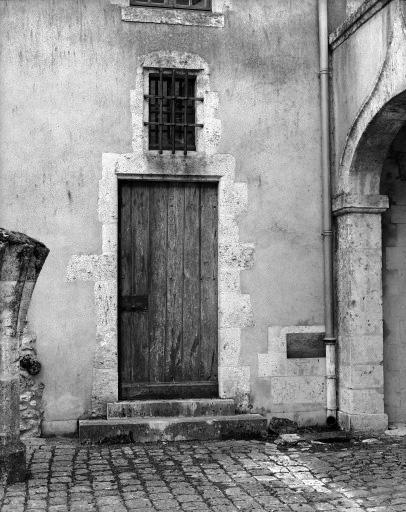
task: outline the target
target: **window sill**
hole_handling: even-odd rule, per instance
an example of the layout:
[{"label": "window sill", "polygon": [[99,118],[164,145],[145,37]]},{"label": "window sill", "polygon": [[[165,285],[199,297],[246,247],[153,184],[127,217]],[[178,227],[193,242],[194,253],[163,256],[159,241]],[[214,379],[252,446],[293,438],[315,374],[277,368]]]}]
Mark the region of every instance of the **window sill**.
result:
[{"label": "window sill", "polygon": [[177,9],[146,8],[140,7],[130,6],[122,8],[122,20],[127,22],[148,23],[178,25],[195,26],[201,26],[217,28],[224,28],[224,14],[205,11],[197,11]]}]

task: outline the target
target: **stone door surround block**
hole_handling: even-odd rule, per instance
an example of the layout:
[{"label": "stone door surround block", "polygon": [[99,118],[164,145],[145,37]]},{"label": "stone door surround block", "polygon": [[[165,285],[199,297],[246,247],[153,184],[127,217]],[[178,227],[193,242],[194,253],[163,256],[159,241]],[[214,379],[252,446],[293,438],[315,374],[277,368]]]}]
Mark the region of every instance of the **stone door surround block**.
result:
[{"label": "stone door surround block", "polygon": [[19,355],[20,338],[26,324],[26,316],[35,284],[49,251],[43,244],[23,234],[4,230],[0,227],[0,482],[4,478],[10,483],[24,480],[26,476],[25,447],[20,440],[20,414],[19,410],[20,394],[20,378]]},{"label": "stone door surround block", "polygon": [[[164,51],[158,51],[141,57],[135,77],[135,89],[130,92],[130,105],[132,116],[133,153],[124,154],[103,153],[101,179],[99,183],[99,217],[102,233],[102,255],[73,255],[68,265],[66,277],[68,281],[81,280],[90,280],[95,282],[95,299],[97,315],[97,337],[93,368],[92,402],[90,416],[97,417],[106,415],[107,403],[118,401],[117,312],[117,250],[118,208],[117,185],[118,179],[169,179],[195,176],[202,180],[215,180],[218,184],[218,235],[219,329],[218,333],[219,363],[219,397],[232,398],[242,410],[248,406],[250,391],[250,367],[240,361],[242,329],[253,325],[254,319],[250,296],[241,292],[240,272],[252,267],[254,258],[254,245],[240,241],[238,218],[248,205],[248,185],[236,181],[235,160],[232,155],[217,153],[221,135],[221,122],[218,116],[218,94],[211,90],[209,66],[199,55]],[[196,79],[196,94],[205,99],[196,111],[197,122],[205,125],[197,134],[197,150],[184,157],[183,153],[172,155],[167,152],[161,155],[148,149],[148,128],[143,124],[148,118],[148,105],[144,97],[148,90],[148,70],[161,67],[200,70]]]}]

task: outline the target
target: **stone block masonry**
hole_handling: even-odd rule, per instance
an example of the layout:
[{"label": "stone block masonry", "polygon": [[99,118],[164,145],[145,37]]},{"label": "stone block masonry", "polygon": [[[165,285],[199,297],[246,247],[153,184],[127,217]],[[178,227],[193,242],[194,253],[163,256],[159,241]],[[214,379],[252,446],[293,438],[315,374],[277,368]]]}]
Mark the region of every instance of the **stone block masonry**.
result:
[{"label": "stone block masonry", "polygon": [[307,358],[288,358],[287,343],[288,334],[304,335],[304,339],[310,334],[324,334],[324,326],[318,325],[312,326],[273,326],[268,329],[268,353],[258,355],[258,382],[261,387],[266,389],[271,402],[270,408],[273,416],[284,417],[294,420],[302,425],[320,423],[325,424],[325,357]]},{"label": "stone block masonry", "polygon": [[[44,385],[41,381],[40,376],[30,374],[28,370],[20,366],[20,433],[22,438],[41,437],[41,425],[43,417],[43,407],[42,398],[44,389]],[[37,355],[35,347],[36,339],[26,326],[21,337],[20,344],[20,358],[28,356],[35,360]]]},{"label": "stone block masonry", "polygon": [[43,244],[20,233],[12,232],[0,228],[0,478],[12,483],[18,481],[24,480],[26,476],[25,453],[25,447],[20,440],[20,356],[20,342],[26,323],[26,317],[36,281],[49,251]]}]

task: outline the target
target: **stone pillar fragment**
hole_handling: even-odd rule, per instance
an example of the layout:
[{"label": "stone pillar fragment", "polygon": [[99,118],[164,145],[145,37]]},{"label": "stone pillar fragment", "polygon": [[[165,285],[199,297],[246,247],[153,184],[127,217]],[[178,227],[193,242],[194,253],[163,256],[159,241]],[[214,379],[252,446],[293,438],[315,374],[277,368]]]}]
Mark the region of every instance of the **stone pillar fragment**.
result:
[{"label": "stone pillar fragment", "polygon": [[0,479],[12,483],[24,480],[26,475],[25,447],[20,440],[20,422],[19,403],[20,399],[19,370],[19,340],[24,328],[29,305],[35,284],[49,251],[43,244],[23,234],[9,231],[0,228]]},{"label": "stone pillar fragment", "polygon": [[339,408],[338,417],[340,425],[347,430],[364,431],[381,431],[386,429],[388,421],[384,409],[383,366],[383,335],[381,214],[387,207],[387,198],[383,196],[348,196],[335,201],[333,207],[337,220],[336,274],[337,286],[337,303]]}]

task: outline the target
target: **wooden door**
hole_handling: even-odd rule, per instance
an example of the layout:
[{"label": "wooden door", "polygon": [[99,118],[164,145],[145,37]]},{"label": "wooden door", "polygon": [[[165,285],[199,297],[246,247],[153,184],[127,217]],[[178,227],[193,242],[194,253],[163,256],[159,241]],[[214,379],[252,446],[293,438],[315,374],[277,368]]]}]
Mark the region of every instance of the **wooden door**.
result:
[{"label": "wooden door", "polygon": [[119,239],[119,374],[121,399],[150,398],[174,398],[213,397],[218,396],[217,336],[218,332],[217,263],[217,183],[204,182],[121,181],[119,189],[120,234]]}]

